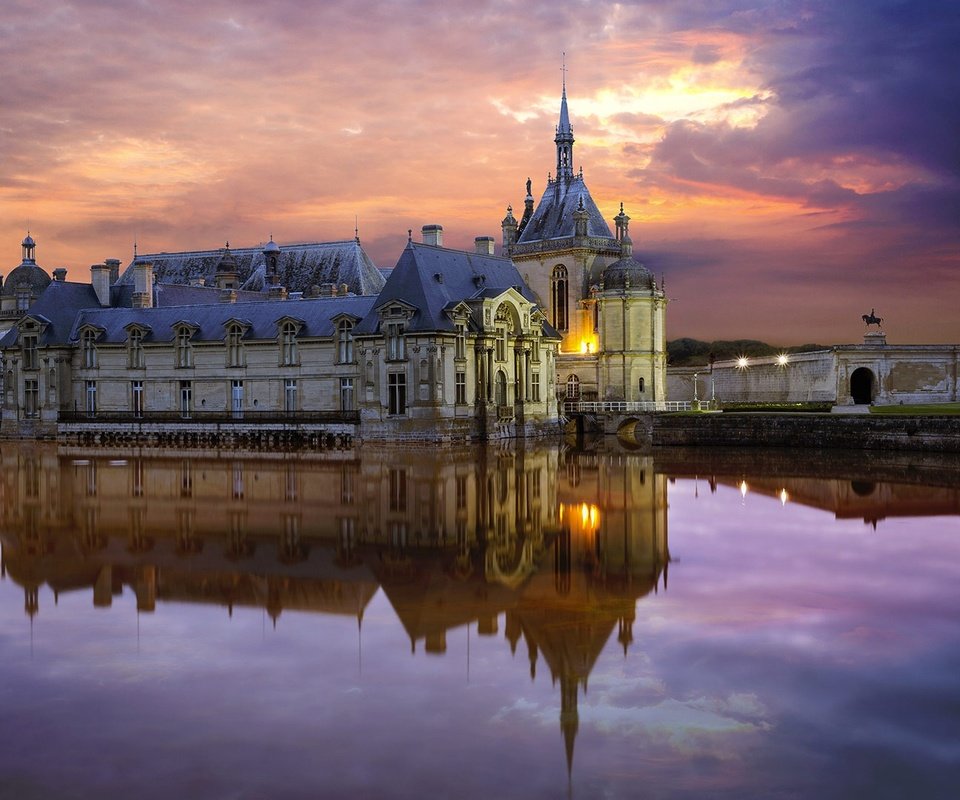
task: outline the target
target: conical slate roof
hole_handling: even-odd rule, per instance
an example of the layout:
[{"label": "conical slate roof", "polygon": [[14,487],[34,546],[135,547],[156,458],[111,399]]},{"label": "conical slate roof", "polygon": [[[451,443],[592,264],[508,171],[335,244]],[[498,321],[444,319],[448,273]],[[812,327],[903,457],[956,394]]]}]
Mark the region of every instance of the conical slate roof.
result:
[{"label": "conical slate roof", "polygon": [[555,180],[548,184],[533,215],[525,226],[522,234],[518,240],[518,244],[574,236],[575,232],[573,213],[578,209],[581,198],[588,215],[587,234],[592,237],[613,238],[610,230],[581,176],[575,176],[569,180]]}]

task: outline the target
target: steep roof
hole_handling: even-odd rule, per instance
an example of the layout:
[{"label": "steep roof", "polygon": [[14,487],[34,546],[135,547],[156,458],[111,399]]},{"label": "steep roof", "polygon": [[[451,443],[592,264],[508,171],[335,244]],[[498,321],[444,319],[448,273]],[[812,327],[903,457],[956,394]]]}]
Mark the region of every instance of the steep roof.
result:
[{"label": "steep roof", "polygon": [[[291,292],[308,291],[312,286],[326,283],[347,284],[349,291],[358,295],[372,295],[377,293],[384,284],[382,276],[356,239],[337,242],[323,242],[282,245],[279,249],[278,269],[281,284]],[[158,281],[166,283],[188,284],[201,277],[213,284],[223,252],[222,248],[209,250],[168,253],[139,254],[136,260],[152,262]],[[258,291],[264,287],[266,266],[263,246],[257,247],[231,249],[243,289]],[[119,284],[125,285],[134,283],[132,263],[120,277]]]},{"label": "steep roof", "polygon": [[[531,302],[537,302],[512,262],[505,258],[409,242],[408,243],[375,303],[377,308],[393,301],[399,301],[415,307],[416,311],[407,327],[407,331],[452,331],[455,325],[444,310],[457,302],[501,293],[510,288],[515,288]],[[357,327],[356,333],[373,333],[377,331],[378,317],[371,312]]]},{"label": "steep roof", "polygon": [[587,232],[590,237],[613,238],[611,231],[594,201],[582,177],[577,175],[568,180],[552,180],[547,186],[532,216],[525,226],[517,244],[574,236],[575,231],[573,215],[582,197],[584,209],[588,212]]},{"label": "steep roof", "polygon": [[[67,342],[77,314],[84,308],[101,307],[91,284],[53,280],[25,314],[25,318],[36,318],[47,324],[39,339],[39,345],[48,345],[63,344]],[[14,346],[18,340],[18,329],[14,326],[0,340],[0,347]]]},{"label": "steep roof", "polygon": [[[173,283],[155,283],[153,289],[153,306],[160,307],[177,305],[204,304],[219,302],[221,290],[214,286],[190,286]],[[119,284],[111,286],[111,305],[119,307],[131,307],[134,288],[133,283]],[[237,290],[237,302],[263,301],[264,297],[263,292]]]}]

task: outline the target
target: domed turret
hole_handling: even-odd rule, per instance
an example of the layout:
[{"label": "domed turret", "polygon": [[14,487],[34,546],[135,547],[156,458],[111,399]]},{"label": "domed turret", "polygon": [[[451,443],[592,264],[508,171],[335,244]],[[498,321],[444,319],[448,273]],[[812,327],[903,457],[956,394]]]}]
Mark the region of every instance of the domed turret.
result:
[{"label": "domed turret", "polygon": [[635,259],[632,254],[624,257],[610,265],[604,270],[601,276],[604,291],[652,291],[655,287],[654,278],[650,271],[640,262]]},{"label": "domed turret", "polygon": [[2,305],[4,311],[15,310],[23,312],[30,306],[51,282],[51,277],[40,267],[36,264],[35,257],[36,242],[28,233],[21,243],[22,249],[22,262],[8,274],[3,282],[0,294],[5,300]]},{"label": "domed turret", "polygon": [[219,288],[224,289],[236,289],[239,285],[239,268],[237,260],[229,248],[229,242],[226,242],[225,248],[222,252],[220,259],[217,265],[215,278]]}]

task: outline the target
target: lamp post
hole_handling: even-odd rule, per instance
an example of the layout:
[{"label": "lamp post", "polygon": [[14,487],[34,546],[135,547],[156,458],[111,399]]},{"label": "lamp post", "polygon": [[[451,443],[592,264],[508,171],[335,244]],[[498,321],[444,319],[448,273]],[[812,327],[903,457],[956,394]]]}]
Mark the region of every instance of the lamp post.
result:
[{"label": "lamp post", "polygon": [[699,373],[695,371],[693,378],[693,406],[694,410],[699,410],[700,406],[698,395],[698,381]]}]

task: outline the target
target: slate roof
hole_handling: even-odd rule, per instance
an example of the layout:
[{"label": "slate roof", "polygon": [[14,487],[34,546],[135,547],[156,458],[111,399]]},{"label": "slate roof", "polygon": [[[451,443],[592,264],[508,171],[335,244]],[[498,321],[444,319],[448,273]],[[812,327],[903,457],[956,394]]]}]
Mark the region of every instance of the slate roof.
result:
[{"label": "slate roof", "polygon": [[574,176],[569,180],[555,180],[548,184],[533,215],[527,223],[518,239],[518,244],[557,238],[572,237],[575,232],[573,214],[577,209],[581,196],[588,215],[587,234],[592,237],[613,238],[607,223],[593,200],[585,183],[581,176]]},{"label": "slate roof", "polygon": [[222,341],[226,333],[225,324],[234,319],[248,326],[243,339],[254,340],[276,339],[279,322],[287,317],[303,322],[299,335],[303,337],[331,337],[335,330],[334,319],[343,314],[359,320],[368,313],[376,299],[372,297],[335,297],[280,301],[263,300],[239,304],[219,303],[202,305],[172,306],[151,309],[97,308],[83,310],[76,318],[70,334],[70,340],[77,340],[77,330],[88,324],[105,329],[98,342],[124,343],[129,335],[125,327],[136,322],[150,329],[144,336],[143,342],[168,342],[174,340],[176,324],[185,322],[198,328],[191,341]]},{"label": "slate roof", "polygon": [[25,260],[8,274],[2,286],[2,296],[12,296],[19,288],[28,288],[33,295],[39,295],[51,281],[51,276],[34,262]]},{"label": "slate roof", "polygon": [[[52,281],[25,314],[25,318],[37,318],[48,324],[38,340],[41,346],[46,345],[65,344],[68,340],[74,322],[81,309],[101,306],[92,285],[85,283]],[[14,346],[18,341],[19,329],[12,327],[0,340],[0,347]]]},{"label": "slate roof", "polygon": [[[154,283],[153,306],[160,307],[177,305],[204,304],[219,302],[221,290],[214,286],[190,286],[178,284]],[[111,288],[111,305],[118,307],[131,307],[134,290],[134,284],[114,284]],[[237,290],[237,302],[263,301],[264,297],[263,292]]]},{"label": "slate roof", "polygon": [[[512,261],[506,258],[408,242],[376,302],[377,309],[396,300],[417,308],[407,328],[408,332],[453,331],[455,325],[445,311],[461,301],[498,295],[510,288],[515,288],[528,300],[535,303],[536,298],[526,285]],[[370,313],[355,329],[356,334],[376,333],[379,322],[377,313]]]},{"label": "slate roof", "polygon": [[[292,292],[307,292],[312,286],[326,283],[347,284],[349,291],[358,295],[372,295],[377,293],[384,283],[383,277],[356,239],[336,242],[291,244],[280,246],[279,265],[280,284]],[[198,278],[203,278],[209,283],[214,283],[217,267],[223,255],[223,249],[167,253],[139,254],[136,260],[152,262],[158,282],[187,285]],[[253,291],[263,290],[265,283],[265,267],[264,246],[230,249],[236,260],[242,288]],[[120,277],[119,285],[133,285],[134,278],[132,262]]]},{"label": "slate roof", "polygon": [[[126,326],[137,322],[151,330],[143,337],[145,342],[173,341],[174,325],[179,322],[185,322],[198,327],[192,341],[221,341],[225,335],[224,324],[233,318],[249,325],[244,339],[271,339],[277,336],[279,320],[288,317],[302,321],[300,336],[315,337],[333,336],[334,330],[333,320],[343,313],[359,321],[369,312],[375,301],[374,297],[337,297],[280,301],[263,299],[262,295],[255,301],[234,304],[215,302],[168,305],[146,309],[101,307],[91,284],[54,281],[26,313],[27,318],[37,318],[47,325],[38,342],[42,346],[72,344],[78,340],[77,330],[87,323],[105,330],[98,342],[121,343],[127,340]],[[0,347],[16,346],[19,332],[15,326],[0,339]]]}]

